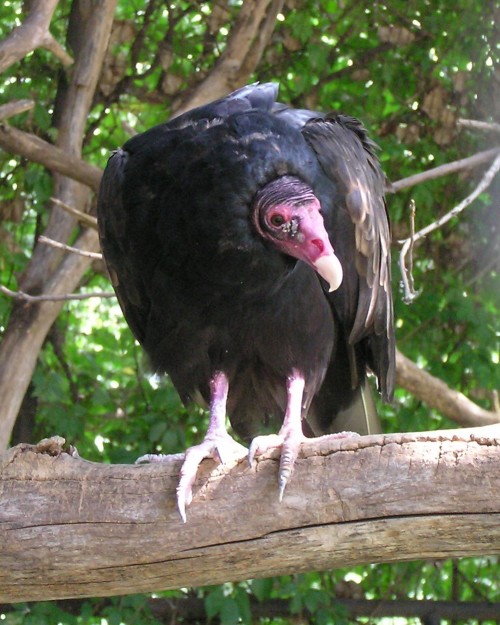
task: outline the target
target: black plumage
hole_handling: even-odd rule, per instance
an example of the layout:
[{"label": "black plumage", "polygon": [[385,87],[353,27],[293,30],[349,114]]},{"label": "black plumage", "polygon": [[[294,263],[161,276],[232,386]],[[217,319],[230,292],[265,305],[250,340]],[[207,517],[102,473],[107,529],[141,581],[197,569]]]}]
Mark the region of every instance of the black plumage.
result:
[{"label": "black plumage", "polygon": [[[376,374],[383,399],[392,399],[395,361],[390,271],[390,234],[384,199],[384,179],[371,141],[360,122],[348,116],[325,116],[314,112],[290,109],[276,102],[276,84],[250,85],[220,100],[194,110],[133,138],[111,156],[102,180],[98,205],[99,226],[103,252],[118,299],[131,329],[148,354],[155,369],[169,374],[184,403],[201,398],[211,406],[211,423],[205,442],[192,453],[194,470],[187,461],[181,475],[179,508],[184,517],[199,460],[210,453],[224,460],[223,440],[232,442],[221,424],[226,410],[235,433],[248,442],[267,424],[280,425],[295,419],[294,426],[282,426],[281,492],[289,475],[300,443],[296,414],[304,419],[304,431],[314,436],[349,428],[365,433],[370,429],[366,406],[365,380],[367,369]],[[276,443],[259,438],[251,454]]]}]

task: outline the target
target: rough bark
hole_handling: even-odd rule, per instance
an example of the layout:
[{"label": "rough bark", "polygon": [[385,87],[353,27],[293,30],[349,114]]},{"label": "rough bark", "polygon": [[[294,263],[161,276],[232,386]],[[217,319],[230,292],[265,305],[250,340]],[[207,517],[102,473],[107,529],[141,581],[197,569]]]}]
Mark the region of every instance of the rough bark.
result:
[{"label": "rough bark", "polygon": [[216,467],[212,461],[203,462],[186,524],[181,523],[174,503],[180,459],[174,458],[162,464],[134,466],[94,464],[61,452],[59,441],[51,439],[36,446],[19,446],[1,457],[0,498],[0,601],[10,602],[71,597],[104,596],[208,584],[295,572],[348,566],[361,563],[500,554],[500,426],[482,428],[321,441],[304,446],[282,503],[278,502],[276,481],[278,461],[276,453],[260,458],[251,469],[245,461],[231,467]]}]

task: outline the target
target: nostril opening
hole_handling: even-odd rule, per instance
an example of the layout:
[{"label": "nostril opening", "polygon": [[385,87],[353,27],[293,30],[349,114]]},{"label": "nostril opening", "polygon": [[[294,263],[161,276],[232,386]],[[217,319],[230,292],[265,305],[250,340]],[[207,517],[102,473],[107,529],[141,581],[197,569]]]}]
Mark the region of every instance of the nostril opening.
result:
[{"label": "nostril opening", "polygon": [[320,239],[312,239],[311,242],[311,244],[315,246],[318,250],[321,255],[323,253],[325,248],[324,245],[323,241]]}]

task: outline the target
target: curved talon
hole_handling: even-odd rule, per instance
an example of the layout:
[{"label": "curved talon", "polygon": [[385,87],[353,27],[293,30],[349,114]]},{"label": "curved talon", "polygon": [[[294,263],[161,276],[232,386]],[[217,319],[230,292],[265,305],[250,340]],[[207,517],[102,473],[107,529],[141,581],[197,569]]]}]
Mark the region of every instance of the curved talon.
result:
[{"label": "curved talon", "polygon": [[278,485],[279,483],[279,502],[281,503],[283,499],[284,492],[288,481],[288,476],[284,476],[280,474],[279,480]]},{"label": "curved talon", "polygon": [[274,434],[259,436],[253,439],[249,448],[248,459],[249,465],[251,466],[256,455],[260,455],[272,449],[282,447],[278,479],[279,491],[279,500],[282,501],[283,496],[286,485],[292,473],[295,462],[302,443],[306,438],[301,434],[298,435],[293,431],[282,434]]},{"label": "curved talon", "polygon": [[288,481],[292,474],[295,463],[302,444],[307,439],[302,433],[298,434],[292,430],[285,438],[282,448],[282,452],[280,460],[279,479],[279,500],[282,501],[283,495]]},{"label": "curved talon", "polygon": [[177,489],[177,507],[182,520],[185,523],[187,519],[186,512],[186,507],[191,504],[193,497],[192,489],[197,475],[198,469],[202,461],[206,458],[211,458],[220,464],[227,464],[231,461],[239,461],[247,455],[246,447],[236,442],[228,433],[214,435],[207,435],[201,444],[186,449],[184,462],[180,471],[180,477]]},{"label": "curved talon", "polygon": [[248,462],[250,467],[252,466],[255,456],[263,454],[269,450],[283,446],[284,438],[279,434],[271,434],[269,435],[256,436],[251,442],[248,453]]}]

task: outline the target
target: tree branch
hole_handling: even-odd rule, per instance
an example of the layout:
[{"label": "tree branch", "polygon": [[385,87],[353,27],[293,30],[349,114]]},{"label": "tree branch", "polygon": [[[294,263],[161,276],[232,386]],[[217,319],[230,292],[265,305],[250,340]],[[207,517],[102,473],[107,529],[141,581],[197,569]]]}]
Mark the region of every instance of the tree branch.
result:
[{"label": "tree branch", "polygon": [[457,121],[457,125],[460,127],[487,132],[493,132],[500,133],[500,123],[489,122],[460,118]]},{"label": "tree branch", "polygon": [[[396,600],[385,600],[332,597],[332,607],[345,613],[352,618],[363,616],[374,618],[393,617],[419,618],[431,615],[439,619],[470,619],[483,620],[496,618],[500,612],[500,603],[445,601],[394,599]],[[184,624],[191,622],[198,623],[207,619],[204,598],[190,597],[175,599],[176,598],[165,599],[153,598],[149,600],[149,605],[154,616],[163,623],[176,623],[180,618]],[[262,601],[250,600],[250,610],[253,619],[263,618],[267,620],[281,618],[289,620],[290,616],[290,599],[269,599]],[[305,606],[302,613],[306,617],[315,617]],[[214,625],[214,619],[209,620]],[[308,622],[306,619],[299,622]]]},{"label": "tree branch", "polygon": [[22,291],[14,291],[0,284],[0,292],[7,296],[17,300],[30,303],[51,302],[63,302],[75,300],[84,300],[94,298],[111,298],[116,297],[115,292],[105,292],[75,293],[60,295],[31,295]]},{"label": "tree branch", "polygon": [[500,427],[317,441],[303,446],[282,503],[278,501],[277,475],[279,460],[277,452],[259,458],[251,469],[245,460],[229,468],[207,460],[202,463],[186,525],[180,522],[174,498],[180,463],[178,459],[149,465],[98,465],[61,452],[62,439],[55,437],[36,446],[20,445],[0,458],[0,601],[11,602],[71,597],[104,596],[202,585],[366,563],[495,554],[500,552]]},{"label": "tree branch", "polygon": [[[395,617],[415,618],[433,616],[437,619],[474,619],[478,621],[496,618],[500,612],[500,603],[472,601],[414,600],[399,599],[383,600],[345,597],[331,596],[331,606],[351,617],[367,616],[372,618]],[[181,622],[186,625],[204,623],[207,619],[205,598],[191,595],[184,597],[171,597],[167,599],[152,597],[146,601],[153,616],[161,623],[175,624]],[[267,599],[259,601],[250,595],[250,612],[253,620],[282,618],[290,621],[290,607],[291,599]],[[59,608],[67,613],[80,616],[84,599],[66,599],[55,602]],[[113,605],[112,601],[101,599],[93,612],[93,616],[104,614],[104,610]],[[0,604],[0,612],[5,614],[16,610],[15,606],[8,604]],[[306,618],[314,617],[314,613],[303,606],[300,615]],[[213,616],[210,620],[211,625],[219,625],[220,619]],[[305,619],[299,619],[295,622],[306,623]]]},{"label": "tree branch", "polygon": [[275,24],[276,16],[282,8],[284,0],[244,0],[236,20],[232,26],[225,50],[221,55],[208,75],[192,89],[183,94],[179,100],[172,104],[176,115],[220,97],[241,86],[246,82],[260,60],[263,51],[271,36],[274,29],[270,28],[270,24]]},{"label": "tree branch", "polygon": [[61,249],[67,252],[78,254],[85,257],[98,260],[102,260],[102,254],[98,252],[92,252],[76,248],[51,239],[41,234],[38,239],[39,242],[50,246],[57,249]]},{"label": "tree branch", "polygon": [[402,241],[402,248],[400,254],[399,263],[403,282],[405,290],[405,300],[409,302],[418,295],[410,284],[406,267],[406,256],[415,243],[437,229],[441,227],[446,223],[459,214],[477,198],[482,193],[487,189],[500,169],[500,149],[495,159],[474,190],[460,203],[447,213],[435,221],[413,234],[409,238]]},{"label": "tree branch", "polygon": [[23,99],[10,102],[0,106],[0,121],[7,119],[11,117],[27,111],[33,109],[36,103],[32,100],[27,99]]},{"label": "tree branch", "polygon": [[67,66],[73,63],[73,59],[58,42],[54,39],[49,30],[50,23],[54,12],[60,0],[33,0],[29,13],[25,20],[19,27],[15,28],[5,40],[0,43],[0,73],[4,71],[31,52],[40,47],[47,49],[59,59],[63,65]]},{"label": "tree branch", "polygon": [[56,204],[60,207],[66,212],[77,218],[79,222],[80,222],[96,231],[98,231],[97,218],[87,213],[85,213],[71,206],[57,198],[53,197],[52,196],[51,201]]},{"label": "tree branch", "polygon": [[[52,158],[54,170],[64,172],[64,176],[54,175],[54,196],[65,203],[70,203],[81,211],[90,201],[90,190],[75,181],[83,169],[87,175],[86,184],[97,190],[102,171],[87,164],[81,165],[81,146],[110,34],[116,7],[116,0],[101,0],[93,4],[82,0],[73,0],[68,27],[68,41],[75,53],[76,61],[70,75],[59,83],[54,113],[57,131],[56,147],[51,146],[38,138],[0,125],[0,140],[10,140],[9,152],[22,153],[16,140],[25,141],[26,156],[47,166],[48,155]],[[61,310],[62,302],[53,300],[32,304],[17,302],[12,311],[0,348],[0,450],[7,447],[15,420],[34,371],[39,352],[50,328]],[[38,295],[60,296],[73,292],[91,261],[87,258],[73,254],[67,255],[43,245],[37,245],[20,283],[20,290]],[[75,219],[57,206],[53,206],[44,234],[54,240],[67,241],[75,227]],[[79,238],[75,246],[90,251],[97,251],[99,247],[97,232],[86,229]]]},{"label": "tree branch", "polygon": [[420,173],[413,175],[390,184],[386,190],[387,193],[396,193],[402,190],[430,180],[454,173],[473,168],[493,160],[500,155],[500,148],[495,148],[480,152],[472,156],[449,163],[444,164]]},{"label": "tree branch", "polygon": [[420,368],[397,349],[396,358],[396,383],[408,391],[426,404],[457,423],[465,427],[487,425],[500,423],[500,412],[485,410],[470,400],[460,392],[450,388],[442,381]]},{"label": "tree branch", "polygon": [[5,123],[0,123],[0,147],[9,152],[23,156],[28,159],[44,166],[48,169],[54,171],[86,185],[97,192],[102,174],[101,169],[87,163],[78,157],[67,153],[64,149],[55,146],[32,134],[20,130]]}]

